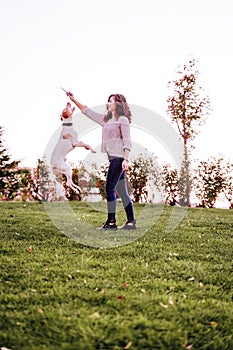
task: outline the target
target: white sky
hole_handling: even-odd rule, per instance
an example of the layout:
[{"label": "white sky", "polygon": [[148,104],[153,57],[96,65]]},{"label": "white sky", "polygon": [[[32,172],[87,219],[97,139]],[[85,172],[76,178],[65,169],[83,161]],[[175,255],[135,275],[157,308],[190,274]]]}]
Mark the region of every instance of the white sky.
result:
[{"label": "white sky", "polygon": [[[0,37],[1,47],[0,64],[0,98],[1,102],[0,125],[4,127],[4,144],[14,159],[22,159],[21,165],[32,166],[36,164],[37,158],[41,157],[48,142],[60,124],[59,116],[67,101],[67,97],[60,88],[62,86],[66,89],[72,91],[81,102],[91,107],[104,104],[111,93],[121,93],[125,95],[129,104],[141,106],[152,110],[169,120],[166,114],[168,92],[167,81],[173,79],[178,65],[183,65],[191,56],[199,60],[200,82],[211,99],[213,111],[195,142],[196,148],[194,154],[201,159],[221,154],[232,159],[232,110],[231,106],[232,102],[233,60],[232,39],[233,25],[230,0],[174,0],[117,0],[0,0]],[[84,135],[83,140],[93,144],[94,138],[87,140]]]}]

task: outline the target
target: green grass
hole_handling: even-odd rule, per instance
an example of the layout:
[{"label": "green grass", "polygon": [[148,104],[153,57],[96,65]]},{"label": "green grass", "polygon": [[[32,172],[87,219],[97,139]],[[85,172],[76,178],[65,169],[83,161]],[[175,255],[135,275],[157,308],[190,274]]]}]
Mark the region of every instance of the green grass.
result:
[{"label": "green grass", "polygon": [[[0,203],[1,213],[0,221],[1,243],[1,277],[0,296],[1,300],[0,319],[0,347],[6,347],[13,350],[42,350],[137,349],[141,350],[146,349],[233,349],[232,328],[233,324],[232,291],[232,259],[233,215],[232,210],[210,209],[188,209],[185,217],[177,228],[171,232],[166,232],[166,226],[173,208],[165,207],[156,223],[141,237],[129,244],[107,249],[99,249],[82,245],[63,234],[53,225],[42,203],[10,203]],[[75,212],[93,226],[101,225],[105,217],[105,213],[98,213],[85,202],[71,202],[69,204]],[[142,210],[142,206],[136,204],[135,208],[137,216]],[[106,234],[99,231],[98,235]]]}]

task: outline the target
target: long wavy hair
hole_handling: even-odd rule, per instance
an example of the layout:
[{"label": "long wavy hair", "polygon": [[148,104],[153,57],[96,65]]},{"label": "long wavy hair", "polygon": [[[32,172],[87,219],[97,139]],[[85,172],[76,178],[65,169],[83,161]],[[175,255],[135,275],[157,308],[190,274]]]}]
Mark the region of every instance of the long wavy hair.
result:
[{"label": "long wavy hair", "polygon": [[[116,115],[117,119],[121,116],[126,116],[131,124],[132,119],[132,115],[129,107],[125,97],[121,94],[111,94],[108,98],[108,102],[110,102],[111,97],[114,97],[116,104]],[[106,122],[112,118],[112,112],[108,112],[108,110],[104,117],[104,122]]]}]

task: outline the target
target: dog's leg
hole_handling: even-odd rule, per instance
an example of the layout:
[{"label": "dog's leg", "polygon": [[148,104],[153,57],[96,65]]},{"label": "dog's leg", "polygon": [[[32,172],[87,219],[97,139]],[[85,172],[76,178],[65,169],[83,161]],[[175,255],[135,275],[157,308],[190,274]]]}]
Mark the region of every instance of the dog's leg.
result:
[{"label": "dog's leg", "polygon": [[80,194],[81,192],[81,188],[75,184],[74,183],[72,180],[72,167],[70,166],[66,163],[64,163],[63,166],[63,173],[66,177],[67,181],[66,180],[66,185],[72,189],[76,194]]},{"label": "dog's leg", "polygon": [[81,194],[81,188],[75,184],[73,182],[71,179],[67,179],[66,185],[72,189],[76,194]]}]

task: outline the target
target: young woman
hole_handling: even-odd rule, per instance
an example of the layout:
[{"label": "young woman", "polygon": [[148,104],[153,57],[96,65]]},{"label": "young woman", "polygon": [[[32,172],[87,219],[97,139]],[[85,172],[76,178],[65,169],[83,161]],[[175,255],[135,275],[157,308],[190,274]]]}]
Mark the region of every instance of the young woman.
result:
[{"label": "young woman", "polygon": [[132,117],[130,109],[124,96],[120,94],[113,94],[109,96],[107,104],[106,103],[107,110],[106,114],[99,114],[77,101],[72,93],[68,92],[67,94],[79,109],[89,118],[102,126],[102,140],[101,151],[106,152],[109,160],[109,166],[106,181],[106,192],[108,213],[108,217],[101,229],[117,229],[116,218],[116,190],[121,198],[123,203],[127,219],[126,224],[120,228],[124,229],[136,229],[136,224],[132,202],[127,190],[126,179],[126,171],[128,168],[129,158],[129,154],[132,147],[130,132],[130,125]]}]

